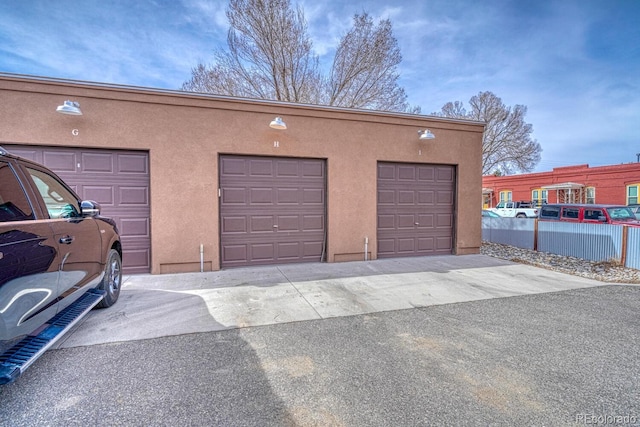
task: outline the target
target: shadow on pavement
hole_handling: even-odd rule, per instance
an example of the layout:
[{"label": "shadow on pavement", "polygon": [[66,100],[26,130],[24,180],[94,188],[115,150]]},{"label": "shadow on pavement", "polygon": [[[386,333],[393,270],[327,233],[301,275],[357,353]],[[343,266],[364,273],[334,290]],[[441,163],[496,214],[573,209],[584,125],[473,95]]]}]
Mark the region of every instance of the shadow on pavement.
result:
[{"label": "shadow on pavement", "polygon": [[[117,425],[162,426],[211,425],[282,426],[293,425],[284,403],[272,390],[260,360],[252,347],[242,336],[239,330],[222,333],[198,333],[160,338],[51,350],[45,354],[13,384],[0,387],[0,425],[23,426],[110,426]],[[155,297],[156,304],[148,310],[160,314],[169,299],[182,298],[178,305],[201,305],[199,312],[206,313],[210,322],[214,322],[200,298],[193,296],[179,296],[167,294],[162,298]],[[103,330],[108,333],[109,319],[121,313],[117,305],[99,312],[108,314],[104,319]],[[143,298],[140,292],[127,293],[126,298]],[[142,319],[132,318],[131,323]]]}]

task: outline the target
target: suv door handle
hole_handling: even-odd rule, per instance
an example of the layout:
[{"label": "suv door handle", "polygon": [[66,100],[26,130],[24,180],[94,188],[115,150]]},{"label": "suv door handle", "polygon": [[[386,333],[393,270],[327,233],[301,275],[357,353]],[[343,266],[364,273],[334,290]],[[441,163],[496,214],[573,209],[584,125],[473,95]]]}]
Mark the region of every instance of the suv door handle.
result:
[{"label": "suv door handle", "polygon": [[60,237],[59,242],[62,244],[71,244],[74,240],[75,238],[72,236],[65,236],[61,238]]}]

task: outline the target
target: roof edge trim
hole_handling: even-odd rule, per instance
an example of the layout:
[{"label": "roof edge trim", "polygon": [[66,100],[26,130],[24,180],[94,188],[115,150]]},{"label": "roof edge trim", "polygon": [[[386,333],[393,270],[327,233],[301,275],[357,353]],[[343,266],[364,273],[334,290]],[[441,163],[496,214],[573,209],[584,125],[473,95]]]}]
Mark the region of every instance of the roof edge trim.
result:
[{"label": "roof edge trim", "polygon": [[339,107],[316,104],[306,104],[283,101],[236,97],[204,93],[129,85],[106,83],[78,80],[0,72],[0,79],[28,82],[44,83],[90,88],[140,92],[152,95],[166,95],[200,99],[210,99],[226,101],[254,103],[264,105],[277,105],[300,108],[310,108],[338,112],[348,112],[362,114],[378,115],[413,118],[444,122],[477,125],[486,125],[483,121],[449,118],[430,115],[415,114],[399,112]]}]

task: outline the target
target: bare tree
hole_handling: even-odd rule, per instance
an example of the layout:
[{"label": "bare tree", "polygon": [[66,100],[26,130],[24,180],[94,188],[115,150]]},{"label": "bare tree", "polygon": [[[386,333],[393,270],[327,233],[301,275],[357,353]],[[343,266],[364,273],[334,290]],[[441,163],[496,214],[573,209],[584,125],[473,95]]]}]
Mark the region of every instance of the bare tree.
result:
[{"label": "bare tree", "polygon": [[420,113],[420,108],[408,106],[405,90],[399,86],[397,67],[402,58],[389,20],[382,20],[375,26],[369,14],[355,15],[352,29],[343,36],[337,49],[329,76],[324,78],[319,71],[318,58],[313,52],[303,12],[300,7],[292,8],[289,0],[230,0],[226,13],[231,26],[228,36],[228,50],[219,49],[214,52],[214,64],[210,66],[200,63],[192,69],[192,77],[182,85],[182,90],[255,98],[359,108]]},{"label": "bare tree", "polygon": [[317,89],[321,84],[318,68],[318,58],[312,54],[312,44],[307,34],[307,26],[301,8],[292,9],[289,0],[231,0],[226,12],[227,17],[231,25],[228,35],[228,51],[219,49],[214,52],[215,65],[208,67],[201,63],[192,69],[192,78],[182,85],[182,90],[204,92],[245,97],[309,103],[317,103]]},{"label": "bare tree", "polygon": [[533,130],[532,125],[523,121],[527,112],[527,107],[522,105],[516,105],[512,107],[505,106],[501,99],[491,92],[487,91],[472,97],[469,102],[471,110],[467,112],[462,103],[458,101],[445,104],[440,111],[433,114],[444,117],[469,119],[486,122],[486,126],[483,138],[483,168],[482,172],[484,175],[498,172],[502,174],[510,174],[516,172],[529,172],[540,162],[542,149],[539,143],[530,137]]},{"label": "bare tree", "polygon": [[389,111],[405,111],[409,109],[406,93],[398,84],[399,75],[396,69],[402,58],[396,39],[393,35],[391,22],[387,19],[380,21],[376,26],[368,14],[364,13],[360,15],[356,14],[353,21],[353,28],[343,36],[337,49],[334,59],[328,83],[327,93],[328,99],[327,104],[337,106],[353,108],[365,108]]}]

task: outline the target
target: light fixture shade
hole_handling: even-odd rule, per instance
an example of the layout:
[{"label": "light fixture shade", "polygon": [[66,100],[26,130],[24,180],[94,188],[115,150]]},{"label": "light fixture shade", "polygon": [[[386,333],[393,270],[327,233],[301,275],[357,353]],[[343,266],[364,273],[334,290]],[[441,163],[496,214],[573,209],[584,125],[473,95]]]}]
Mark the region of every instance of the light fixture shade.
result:
[{"label": "light fixture shade", "polygon": [[270,124],[269,126],[274,129],[278,129],[283,130],[287,129],[287,127],[285,123],[282,119],[281,117],[276,117]]},{"label": "light fixture shade", "polygon": [[74,115],[82,115],[82,110],[81,112],[79,103],[74,101],[67,100],[62,103],[64,104],[57,107],[56,111],[63,114]]},{"label": "light fixture shade", "polygon": [[435,135],[428,129],[427,129],[423,131],[418,131],[418,132],[420,135],[419,139],[422,140],[434,139],[435,137]]}]

